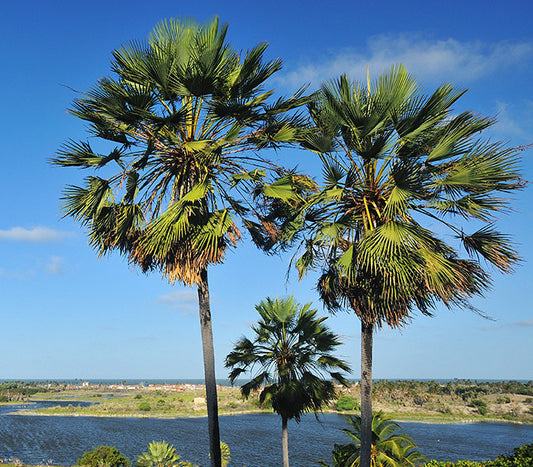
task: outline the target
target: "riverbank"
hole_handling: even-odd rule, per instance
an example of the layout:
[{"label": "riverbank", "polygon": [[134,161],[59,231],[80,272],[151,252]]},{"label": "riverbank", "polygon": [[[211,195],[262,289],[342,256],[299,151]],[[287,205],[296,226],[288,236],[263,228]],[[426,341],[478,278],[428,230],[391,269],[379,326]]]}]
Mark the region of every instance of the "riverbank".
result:
[{"label": "riverbank", "polygon": [[[404,381],[377,381],[374,388],[374,410],[381,410],[396,420],[423,423],[453,423],[504,422],[533,424],[533,388],[530,383],[473,383],[468,381],[442,384],[434,382]],[[147,387],[118,389],[104,386],[71,388],[58,391],[37,392],[29,396],[29,401],[44,400],[61,400],[73,403],[64,406],[35,410],[30,408],[16,412],[20,414],[41,415],[160,418],[206,417],[205,390],[200,384],[188,387],[152,388]],[[252,413],[272,413],[271,408],[260,404],[256,394],[244,400],[238,388],[219,386],[219,415],[234,415]],[[358,413],[359,401],[359,385],[355,383],[347,388],[338,388],[339,399],[325,409],[325,413],[353,414]],[[87,407],[75,407],[76,402],[92,403]]]}]

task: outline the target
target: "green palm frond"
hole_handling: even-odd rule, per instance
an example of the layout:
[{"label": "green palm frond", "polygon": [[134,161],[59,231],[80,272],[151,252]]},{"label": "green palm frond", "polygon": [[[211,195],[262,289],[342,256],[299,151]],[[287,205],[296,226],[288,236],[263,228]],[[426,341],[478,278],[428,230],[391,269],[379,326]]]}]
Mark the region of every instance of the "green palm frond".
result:
[{"label": "green palm frond", "polygon": [[[113,52],[112,76],[103,78],[74,102],[70,113],[89,122],[89,132],[113,148],[108,155],[98,153],[86,141],[68,141],[57,153],[53,164],[89,169],[112,168],[111,162],[116,162],[117,172],[108,179],[92,177],[83,188],[69,187],[64,195],[64,213],[78,219],[89,227],[91,242],[100,253],[116,249],[144,270],[159,269],[171,280],[195,281],[199,274],[186,268],[205,269],[210,263],[222,261],[228,246],[235,244],[240,235],[235,223],[237,218],[252,212],[253,201],[250,196],[256,184],[266,177],[266,169],[277,170],[276,166],[253,155],[249,150],[294,145],[305,134],[306,121],[294,110],[310,101],[301,89],[288,98],[272,99],[274,91],[265,88],[265,81],[281,68],[281,60],[265,61],[266,44],[259,44],[242,56],[226,43],[227,26],[215,19],[203,25],[190,20],[165,20],[157,25],[146,41],[132,41]],[[265,235],[266,222],[254,224],[258,238]],[[286,191],[282,198],[298,198],[299,194]]]},{"label": "green palm frond", "polygon": [[[300,249],[294,261],[301,279],[310,268],[321,271],[318,287],[322,298],[331,311],[348,306],[365,322],[395,326],[406,323],[416,309],[427,315],[438,303],[470,309],[469,299],[487,289],[491,281],[478,262],[482,257],[505,273],[519,260],[511,242],[492,226],[498,213],[508,210],[509,199],[501,193],[511,193],[524,185],[519,175],[518,148],[508,148],[503,144],[481,140],[480,133],[495,123],[493,119],[479,116],[469,111],[457,113],[452,108],[465,91],[446,83],[428,96],[403,66],[396,66],[372,83],[353,83],[344,75],[325,84],[308,107],[315,126],[303,145],[320,154],[323,170],[323,184],[296,201],[290,178],[284,179],[278,191],[275,184],[263,184],[260,192],[268,208],[274,205],[272,200],[291,206],[291,210],[278,209],[278,213],[290,213],[291,219],[299,219],[299,232],[288,235],[288,218],[276,218],[270,210],[263,217],[273,219],[278,242],[300,240]],[[446,244],[426,227],[437,222],[462,240],[467,256],[463,258],[456,244]],[[462,222],[472,220],[484,224],[476,234],[466,235]],[[320,141],[332,141],[319,152]]]},{"label": "green palm frond", "polygon": [[[418,466],[424,464],[427,460],[418,450],[412,438],[404,434],[396,433],[401,427],[379,411],[372,416],[372,452],[371,465],[377,467],[395,467]],[[360,463],[361,433],[362,433],[361,416],[350,416],[345,418],[350,427],[342,430],[350,439],[350,443],[342,445],[335,444],[333,452],[333,467],[358,467]]]}]

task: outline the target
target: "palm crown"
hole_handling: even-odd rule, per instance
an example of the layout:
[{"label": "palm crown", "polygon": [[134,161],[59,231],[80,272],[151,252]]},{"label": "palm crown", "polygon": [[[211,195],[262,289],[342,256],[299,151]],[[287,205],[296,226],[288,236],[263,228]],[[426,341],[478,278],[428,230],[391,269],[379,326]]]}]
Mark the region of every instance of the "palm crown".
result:
[{"label": "palm crown", "polygon": [[251,391],[263,388],[260,397],[261,402],[270,400],[275,411],[286,418],[299,420],[302,413],[309,410],[317,411],[335,394],[332,380],[346,385],[346,380],[338,370],[349,371],[348,365],[342,360],[334,356],[332,352],[340,343],[336,335],[331,332],[324,323],[325,317],[321,318],[316,317],[317,311],[310,309],[311,303],[301,306],[290,297],[285,299],[267,299],[255,307],[262,319],[252,328],[255,335],[253,340],[243,337],[235,346],[233,351],[226,357],[226,366],[232,368],[229,378],[231,383],[247,371],[256,372],[254,377],[240,388],[244,396],[248,396]]},{"label": "palm crown", "polygon": [[[401,427],[379,411],[372,417],[372,434],[371,467],[412,467],[426,463],[425,457],[417,450],[417,446],[411,437],[397,432]],[[350,427],[342,430],[351,439],[351,443],[342,445],[336,444],[333,451],[333,467],[359,467],[361,463],[361,417],[357,416],[345,417]]]},{"label": "palm crown", "polygon": [[265,162],[244,152],[252,148],[277,147],[294,140],[299,131],[301,120],[297,115],[287,116],[287,112],[305,102],[300,92],[290,98],[268,103],[274,91],[262,89],[264,81],[281,68],[281,60],[262,62],[266,44],[262,44],[248,51],[243,58],[225,43],[227,26],[221,26],[217,19],[204,27],[191,22],[172,20],[160,22],[146,43],[132,42],[113,53],[112,69],[116,77],[106,77],[74,103],[70,113],[89,122],[90,133],[105,143],[106,154],[100,154],[87,142],[68,141],[52,162],[56,164],[109,171],[113,163],[118,171],[109,177],[89,176],[84,187],[71,186],[65,191],[64,212],[88,225],[92,245],[102,254],[116,248],[145,270],[160,267],[171,281],[178,280],[190,285],[199,281],[198,272],[211,263],[220,262],[228,245],[234,245],[241,235],[233,217],[247,212],[239,195],[234,199],[228,194],[232,185],[237,191],[244,181],[260,178]]},{"label": "palm crown", "polygon": [[[431,96],[424,96],[419,86],[403,67],[399,66],[384,74],[372,85],[363,86],[350,82],[345,75],[323,86],[317,100],[309,109],[318,130],[306,140],[306,147],[320,154],[323,162],[324,185],[305,186],[285,177],[284,190],[292,183],[293,199],[299,199],[291,217],[280,216],[282,230],[277,232],[278,239],[293,240],[296,235],[303,235],[302,252],[296,263],[301,276],[310,268],[319,267],[323,271],[318,288],[325,303],[333,310],[345,305],[354,310],[360,318],[372,324],[398,326],[405,322],[415,308],[429,315],[436,302],[469,308],[468,299],[488,287],[489,279],[479,260],[483,259],[507,273],[518,259],[507,237],[496,231],[493,225],[496,212],[506,210],[508,200],[501,195],[521,187],[517,169],[517,150],[505,148],[502,144],[481,141],[477,134],[493,124],[493,120],[475,115],[471,112],[453,113],[452,106],[464,92],[447,85],[440,86]],[[457,241],[446,243],[423,225],[427,221],[448,228]],[[465,220],[474,220],[479,229],[469,235],[460,223]],[[277,193],[275,184],[262,192],[274,199],[287,198],[285,193]],[[277,214],[274,209],[264,217],[270,220]]]}]

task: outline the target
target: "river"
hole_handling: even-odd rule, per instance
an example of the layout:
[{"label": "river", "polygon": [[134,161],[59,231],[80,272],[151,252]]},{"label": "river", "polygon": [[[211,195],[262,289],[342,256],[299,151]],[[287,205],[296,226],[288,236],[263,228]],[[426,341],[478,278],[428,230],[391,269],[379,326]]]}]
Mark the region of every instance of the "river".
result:
[{"label": "river", "polygon": [[[40,464],[73,465],[84,452],[102,444],[114,445],[130,459],[135,460],[151,441],[165,440],[175,446],[182,459],[194,462],[201,466],[208,466],[207,449],[207,422],[205,418],[158,419],[148,418],[86,417],[17,415],[7,413],[27,406],[0,406],[0,459],[18,459],[27,464]],[[510,453],[513,447],[533,442],[533,426],[503,423],[444,424],[409,423],[401,423],[402,431],[413,437],[422,452],[430,459],[455,461],[460,459],[481,460],[491,459],[502,453]],[[281,430],[279,417],[273,414],[249,414],[220,417],[222,438],[231,448],[231,466],[236,467],[265,467],[281,465]],[[339,430],[346,426],[343,416],[332,414],[322,414],[318,422],[312,414],[304,416],[300,424],[289,422],[289,440],[291,467],[307,467],[315,465],[318,459],[331,460],[331,449],[335,443],[345,443],[349,439]],[[59,405],[59,402],[48,402],[43,405]]]}]

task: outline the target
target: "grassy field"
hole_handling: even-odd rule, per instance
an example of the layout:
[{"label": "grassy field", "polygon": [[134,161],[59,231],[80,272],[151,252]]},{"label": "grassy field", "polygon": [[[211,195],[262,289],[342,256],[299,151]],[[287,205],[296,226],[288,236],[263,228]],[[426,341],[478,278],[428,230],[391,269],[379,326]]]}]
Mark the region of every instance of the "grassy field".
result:
[{"label": "grassy field", "polygon": [[[390,415],[396,420],[442,423],[481,421],[502,421],[526,423],[533,423],[533,387],[520,383],[513,384],[459,382],[445,385],[432,382],[404,381],[377,381],[374,390],[374,410],[380,410]],[[56,407],[38,410],[24,410],[28,414],[65,415],[156,417],[206,416],[205,393],[204,388],[190,389],[179,392],[143,389],[113,391],[103,388],[80,389],[42,392],[31,395],[30,400],[60,400],[93,402],[91,407]],[[272,412],[270,407],[260,407],[257,394],[245,400],[241,395],[239,389],[221,386],[219,390],[219,410],[221,415],[257,412]],[[356,383],[348,388],[338,388],[339,402],[335,401],[323,412],[330,412],[350,414],[358,412],[360,386]]]}]

